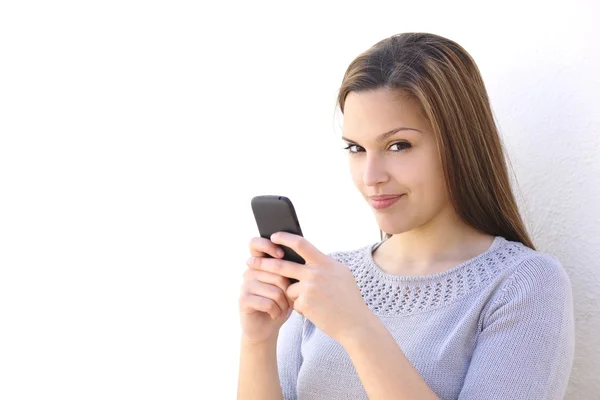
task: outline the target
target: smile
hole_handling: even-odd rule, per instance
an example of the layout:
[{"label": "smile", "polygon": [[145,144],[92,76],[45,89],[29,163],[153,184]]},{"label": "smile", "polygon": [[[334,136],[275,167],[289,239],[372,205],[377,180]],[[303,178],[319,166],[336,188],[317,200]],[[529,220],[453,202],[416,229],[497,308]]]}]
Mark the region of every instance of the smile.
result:
[{"label": "smile", "polygon": [[374,209],[379,210],[387,208],[391,206],[404,196],[405,195],[398,195],[398,196],[382,198],[369,198],[369,202]]}]

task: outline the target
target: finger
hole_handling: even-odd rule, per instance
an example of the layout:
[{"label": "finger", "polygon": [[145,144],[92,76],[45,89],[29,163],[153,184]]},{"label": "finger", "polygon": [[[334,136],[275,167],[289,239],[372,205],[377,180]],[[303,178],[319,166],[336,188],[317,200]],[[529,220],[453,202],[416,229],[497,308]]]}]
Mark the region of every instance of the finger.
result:
[{"label": "finger", "polygon": [[285,292],[286,296],[292,303],[292,309],[293,307],[293,302],[295,302],[298,298],[302,290],[301,286],[301,282],[299,282],[288,286],[288,287]]},{"label": "finger", "polygon": [[[264,271],[252,269],[247,269],[244,273],[244,280],[248,281],[252,280],[256,280],[276,286],[281,289],[284,294],[291,283],[289,279],[283,276],[276,274]],[[290,309],[293,308],[293,301],[287,298],[288,305]]]},{"label": "finger", "polygon": [[253,257],[264,257],[265,255],[269,255],[275,258],[280,258],[284,256],[283,250],[278,246],[268,239],[260,237],[255,237],[250,240],[249,246],[250,252]]},{"label": "finger", "polygon": [[288,309],[289,302],[285,294],[285,290],[282,290],[276,286],[268,284],[255,280],[249,282],[246,286],[248,293],[260,296],[272,300],[278,306],[278,310],[277,314],[280,315],[286,313]]},{"label": "finger", "polygon": [[255,311],[263,312],[269,314],[272,320],[274,320],[280,315],[281,311],[275,302],[270,299],[260,296],[252,294],[247,294],[242,297],[240,306],[243,311],[247,313],[251,313]]},{"label": "finger", "polygon": [[302,287],[303,283],[299,282],[294,284],[290,285],[286,291],[286,296],[291,302],[290,308],[295,311],[300,315],[304,316],[302,308],[300,303],[298,300],[300,295],[305,288]]},{"label": "finger", "polygon": [[254,280],[275,286],[282,290],[284,294],[290,284],[289,279],[283,276],[276,274],[260,270],[251,269],[247,269],[244,273],[244,279],[247,281]]},{"label": "finger", "polygon": [[300,264],[290,261],[280,259],[257,257],[250,257],[247,261],[247,265],[252,269],[265,271],[289,278],[293,278],[299,280],[307,276],[308,267],[304,264]]},{"label": "finger", "polygon": [[327,257],[302,236],[293,234],[286,232],[275,232],[270,238],[273,243],[286,246],[292,249],[308,263],[317,263]]}]

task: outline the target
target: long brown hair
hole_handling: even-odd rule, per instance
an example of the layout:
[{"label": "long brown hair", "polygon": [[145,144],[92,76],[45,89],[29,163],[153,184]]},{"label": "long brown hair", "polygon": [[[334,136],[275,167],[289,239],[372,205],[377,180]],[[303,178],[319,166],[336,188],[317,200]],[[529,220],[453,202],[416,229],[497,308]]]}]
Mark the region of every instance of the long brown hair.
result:
[{"label": "long brown hair", "polygon": [[459,216],[466,223],[481,232],[519,242],[531,248],[535,249],[523,222],[512,190],[502,143],[494,120],[485,86],[475,62],[463,47],[451,40],[434,34],[409,32],[395,35],[380,41],[354,59],[346,70],[338,95],[337,102],[343,114],[346,96],[351,92],[367,91],[382,88],[398,90],[398,94],[418,101],[435,134],[451,203]]}]

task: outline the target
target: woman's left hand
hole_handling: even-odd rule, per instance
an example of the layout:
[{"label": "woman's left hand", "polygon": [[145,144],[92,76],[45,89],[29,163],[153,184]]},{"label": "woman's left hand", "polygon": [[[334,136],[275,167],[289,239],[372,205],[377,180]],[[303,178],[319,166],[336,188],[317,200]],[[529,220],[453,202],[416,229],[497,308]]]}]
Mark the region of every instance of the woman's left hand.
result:
[{"label": "woman's left hand", "polygon": [[339,342],[368,325],[373,314],[365,303],[352,273],[348,267],[322,253],[304,238],[300,236],[284,232],[277,232],[271,236],[271,241],[276,244],[287,246],[292,249],[304,259],[306,264],[300,264],[285,260],[272,258],[255,257],[248,259],[248,266],[253,269],[266,271],[290,278],[294,278],[300,281],[288,287],[286,294],[293,302],[293,309],[311,321],[315,326],[335,340]]}]

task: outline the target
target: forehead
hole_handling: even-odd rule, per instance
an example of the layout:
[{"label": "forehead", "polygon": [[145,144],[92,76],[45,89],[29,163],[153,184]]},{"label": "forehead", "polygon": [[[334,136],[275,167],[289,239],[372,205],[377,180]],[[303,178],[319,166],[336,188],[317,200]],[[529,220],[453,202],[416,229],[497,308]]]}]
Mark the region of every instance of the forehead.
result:
[{"label": "forehead", "polygon": [[354,136],[377,135],[395,128],[402,126],[418,129],[422,131],[428,130],[427,120],[422,116],[419,103],[387,88],[368,91],[358,92],[351,92],[347,95],[344,107],[343,122],[344,134]]}]

